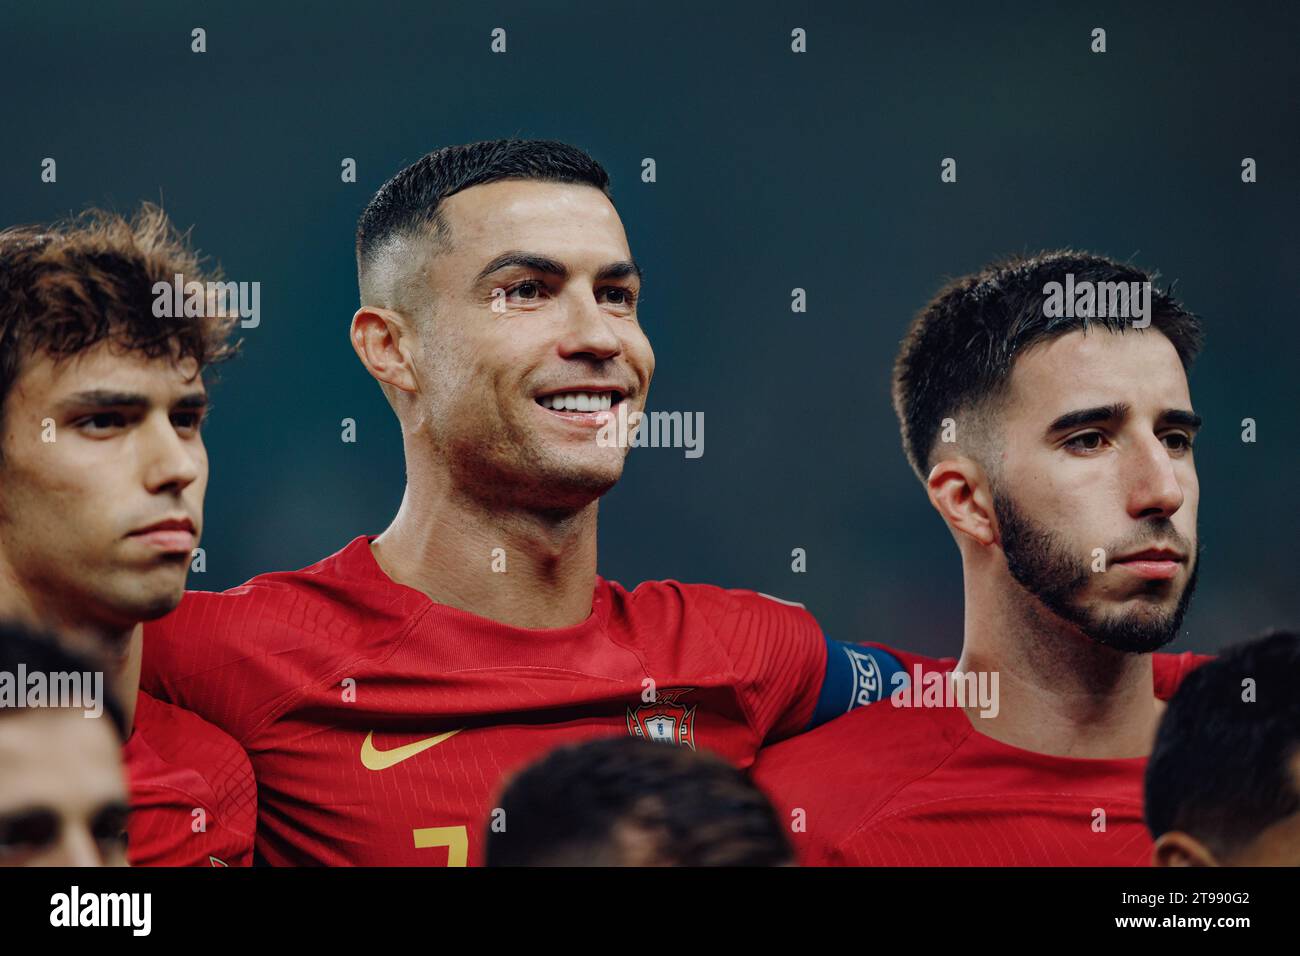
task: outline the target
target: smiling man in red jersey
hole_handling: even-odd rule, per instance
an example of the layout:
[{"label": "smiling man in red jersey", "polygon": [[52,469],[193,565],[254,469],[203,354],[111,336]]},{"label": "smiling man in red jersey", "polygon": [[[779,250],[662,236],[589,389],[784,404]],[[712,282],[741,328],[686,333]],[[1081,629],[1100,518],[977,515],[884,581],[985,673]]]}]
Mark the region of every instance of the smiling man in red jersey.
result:
[{"label": "smiling man in red jersey", "polygon": [[490,802],[504,777],[560,745],[624,734],[712,752],[747,768],[762,743],[789,735],[882,694],[889,655],[828,644],[808,611],[752,592],[654,581],[630,591],[597,575],[597,508],[622,473],[628,435],[599,441],[602,427],[643,410],[656,359],[636,313],[641,283],[603,168],[578,148],[547,141],[497,141],[438,149],[402,171],[380,189],[361,217],[356,239],[361,303],[351,322],[351,345],[394,409],[402,429],[408,483],[399,512],[382,535],[361,537],[303,572],[266,574],[222,594],[190,592],[176,612],[148,629],[145,684],[229,730],[250,753],[259,783],[258,852],[270,864],[465,865],[483,861],[482,820],[511,830]]},{"label": "smiling man in red jersey", "polygon": [[159,208],[146,206],[132,222],[104,212],[51,228],[21,227],[0,231],[0,614],[91,637],[107,652],[129,732],[123,755],[130,782],[129,861],[134,865],[246,865],[251,863],[256,794],[248,758],[229,736],[193,714],[139,692],[142,622],[166,614],[179,603],[201,526],[208,467],[200,426],[208,403],[201,370],[230,352],[225,340],[235,320],[211,317],[155,317],[154,284],[197,278],[196,261]]},{"label": "smiling man in red jersey", "polygon": [[[1199,659],[1155,652],[1176,637],[1196,580],[1198,488],[1192,445],[1200,420],[1191,407],[1186,372],[1201,344],[1200,322],[1133,267],[1090,255],[1062,252],[998,264],[948,285],[913,321],[895,365],[894,397],[908,458],[960,550],[964,573],[965,623],[961,660],[934,660],[896,651],[911,679],[884,701],[762,753],[755,777],[796,825],[795,846],[804,863],[863,865],[1142,865],[1152,853],[1142,814],[1142,778],[1164,702]],[[1059,287],[1079,291],[1066,310],[1051,301]]]}]

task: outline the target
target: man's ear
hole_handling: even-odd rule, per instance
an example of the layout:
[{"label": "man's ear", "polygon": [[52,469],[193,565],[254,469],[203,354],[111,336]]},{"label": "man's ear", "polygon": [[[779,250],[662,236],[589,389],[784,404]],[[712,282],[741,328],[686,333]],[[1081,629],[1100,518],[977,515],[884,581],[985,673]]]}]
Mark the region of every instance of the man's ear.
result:
[{"label": "man's ear", "polygon": [[982,546],[992,544],[997,538],[996,520],[988,480],[982,466],[970,458],[956,457],[941,461],[932,468],[927,480],[927,490],[931,503],[954,532],[963,534]]},{"label": "man's ear", "polygon": [[357,355],[369,373],[381,383],[408,392],[418,391],[418,382],[415,372],[412,353],[414,337],[410,323],[400,312],[377,307],[363,306],[353,316],[350,332],[350,340]]},{"label": "man's ear", "polygon": [[1191,866],[1202,867],[1219,865],[1213,854],[1200,842],[1186,833],[1179,831],[1169,831],[1159,837],[1155,843],[1152,855],[1152,865],[1158,867],[1176,867]]}]

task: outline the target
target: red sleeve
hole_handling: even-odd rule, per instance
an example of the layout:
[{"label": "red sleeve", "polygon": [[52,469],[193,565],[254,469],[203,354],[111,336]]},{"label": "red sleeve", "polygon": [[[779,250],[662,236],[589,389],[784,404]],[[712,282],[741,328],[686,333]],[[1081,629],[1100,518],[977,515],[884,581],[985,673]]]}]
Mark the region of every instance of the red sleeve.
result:
[{"label": "red sleeve", "polygon": [[1188,674],[1214,657],[1188,652],[1178,654],[1158,653],[1153,654],[1153,677],[1156,695],[1159,699],[1167,701],[1171,698]]},{"label": "red sleeve", "polygon": [[130,816],[128,826],[128,858],[132,866],[249,866],[252,862],[256,822],[256,788],[251,765],[245,751],[226,734],[192,713],[141,694],[137,704],[136,725],[123,753],[130,784]]},{"label": "red sleeve", "polygon": [[801,732],[811,722],[826,668],[826,645],[818,622],[803,606],[752,591],[709,588],[702,595],[716,635],[739,678],[739,686],[754,725],[764,742],[773,742]]},{"label": "red sleeve", "polygon": [[254,834],[235,831],[219,823],[214,824],[193,813],[193,808],[186,803],[187,793],[175,793],[169,801],[164,794],[154,794],[161,802],[132,809],[128,830],[128,860],[132,867],[231,867],[248,867],[253,863]]},{"label": "red sleeve", "polygon": [[335,665],[330,637],[342,626],[312,604],[304,590],[253,582],[227,592],[187,592],[178,609],[144,627],[141,689],[190,710],[233,736],[243,747],[254,749],[255,732],[304,687],[314,684]]},{"label": "red sleeve", "polygon": [[240,739],[247,725],[240,719],[239,704],[234,693],[238,684],[237,662],[240,654],[227,648],[225,638],[240,624],[231,623],[232,611],[238,613],[238,601],[227,599],[225,594],[187,591],[180,605],[172,612],[144,625],[141,689],[156,698],[185,708]]},{"label": "red sleeve", "polygon": [[[885,703],[859,708],[797,737],[760,750],[751,775],[754,782],[768,797],[779,815],[791,828],[791,840],[801,866],[864,865],[870,858],[852,837],[866,828],[897,792],[942,764],[971,730],[963,717],[957,730],[945,729],[944,713],[896,707]],[[945,663],[890,649],[889,653],[927,670]]]},{"label": "red sleeve", "polygon": [[860,730],[855,725],[869,722],[861,709],[791,740],[760,750],[752,775],[753,782],[767,795],[780,819],[785,822],[800,866],[822,866],[842,864],[841,842],[874,807],[874,769],[866,773],[853,738]]}]

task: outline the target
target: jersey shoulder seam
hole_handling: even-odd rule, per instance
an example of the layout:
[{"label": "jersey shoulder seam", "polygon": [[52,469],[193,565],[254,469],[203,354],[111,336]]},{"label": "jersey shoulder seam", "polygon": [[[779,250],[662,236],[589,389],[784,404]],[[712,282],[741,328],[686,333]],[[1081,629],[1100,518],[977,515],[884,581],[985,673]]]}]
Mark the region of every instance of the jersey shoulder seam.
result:
[{"label": "jersey shoulder seam", "polygon": [[284,714],[316,687],[327,687],[340,675],[356,667],[359,663],[369,660],[382,664],[396,654],[404,644],[416,626],[435,605],[431,603],[409,618],[406,624],[399,632],[387,654],[372,658],[362,654],[343,658],[342,663],[332,670],[326,672],[314,680],[287,694],[283,702],[271,711],[260,721],[237,740],[243,748],[248,751],[248,742],[258,733]]}]

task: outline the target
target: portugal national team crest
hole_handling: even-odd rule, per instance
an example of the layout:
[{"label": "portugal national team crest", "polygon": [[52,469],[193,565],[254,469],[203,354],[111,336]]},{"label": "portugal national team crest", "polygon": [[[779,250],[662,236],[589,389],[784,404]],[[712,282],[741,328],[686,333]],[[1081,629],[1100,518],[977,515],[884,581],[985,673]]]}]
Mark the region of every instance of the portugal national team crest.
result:
[{"label": "portugal national team crest", "polygon": [[676,688],[659,691],[654,702],[640,705],[634,709],[629,707],[627,713],[629,735],[651,741],[683,745],[695,750],[694,727],[696,704],[680,704],[680,698],[691,692],[694,688]]}]

